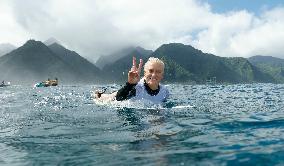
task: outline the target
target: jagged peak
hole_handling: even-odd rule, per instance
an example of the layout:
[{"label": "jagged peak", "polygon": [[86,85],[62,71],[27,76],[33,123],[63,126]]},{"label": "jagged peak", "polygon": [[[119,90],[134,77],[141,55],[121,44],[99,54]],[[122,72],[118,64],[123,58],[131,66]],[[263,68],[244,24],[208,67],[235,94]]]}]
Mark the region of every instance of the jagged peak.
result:
[{"label": "jagged peak", "polygon": [[29,45],[40,44],[44,44],[40,41],[36,41],[35,39],[30,39],[22,46]]},{"label": "jagged peak", "polygon": [[46,47],[46,45],[44,45],[41,41],[37,41],[33,39],[31,39],[29,40],[20,47],[19,46],[20,49],[27,48],[35,47],[40,48]]},{"label": "jagged peak", "polygon": [[33,39],[28,40],[27,42],[17,49],[14,51],[19,51],[29,49],[36,49],[36,50],[40,49],[49,50],[47,46],[43,43],[41,41],[37,41]]}]

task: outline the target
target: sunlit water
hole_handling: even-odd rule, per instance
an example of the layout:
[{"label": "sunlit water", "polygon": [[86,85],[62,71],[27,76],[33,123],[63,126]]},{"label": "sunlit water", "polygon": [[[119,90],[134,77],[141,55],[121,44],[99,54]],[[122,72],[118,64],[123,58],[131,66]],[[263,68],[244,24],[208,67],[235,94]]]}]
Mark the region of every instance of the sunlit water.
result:
[{"label": "sunlit water", "polygon": [[[151,105],[150,103],[138,102],[133,103],[129,102],[98,103],[93,101],[92,90],[101,87],[96,85],[82,86],[63,86],[43,88],[35,88],[28,86],[13,86],[0,88],[0,165],[279,165],[284,165],[284,85],[266,84],[242,84],[238,85],[219,85],[215,86],[203,85],[168,85],[171,95],[168,101],[163,105]],[[118,85],[108,85],[109,92],[119,88]]]}]

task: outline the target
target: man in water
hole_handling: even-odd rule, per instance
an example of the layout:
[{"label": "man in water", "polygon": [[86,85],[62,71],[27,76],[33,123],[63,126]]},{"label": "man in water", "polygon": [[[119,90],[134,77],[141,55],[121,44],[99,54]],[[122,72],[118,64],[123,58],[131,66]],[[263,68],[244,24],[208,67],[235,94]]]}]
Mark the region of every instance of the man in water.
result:
[{"label": "man in water", "polygon": [[144,77],[140,80],[140,75],[143,64],[142,58],[137,68],[136,63],[136,59],[137,58],[133,57],[133,64],[131,69],[128,73],[128,80],[124,86],[116,92],[109,94],[104,94],[101,92],[96,92],[96,98],[100,100],[115,100],[120,101],[128,99],[140,100],[143,99],[149,100],[155,103],[160,103],[166,101],[169,95],[169,93],[165,86],[161,85],[160,83],[163,78],[164,72],[164,63],[160,59],[151,57],[148,60],[145,64],[144,69]]}]

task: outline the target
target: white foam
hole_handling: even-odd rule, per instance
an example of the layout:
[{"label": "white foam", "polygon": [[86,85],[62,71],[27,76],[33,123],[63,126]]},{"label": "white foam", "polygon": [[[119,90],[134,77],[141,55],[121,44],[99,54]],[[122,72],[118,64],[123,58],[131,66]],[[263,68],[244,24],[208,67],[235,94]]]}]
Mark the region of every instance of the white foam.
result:
[{"label": "white foam", "polygon": [[177,109],[190,108],[194,108],[194,106],[190,105],[178,105],[180,106],[175,106],[171,108],[173,109]]}]

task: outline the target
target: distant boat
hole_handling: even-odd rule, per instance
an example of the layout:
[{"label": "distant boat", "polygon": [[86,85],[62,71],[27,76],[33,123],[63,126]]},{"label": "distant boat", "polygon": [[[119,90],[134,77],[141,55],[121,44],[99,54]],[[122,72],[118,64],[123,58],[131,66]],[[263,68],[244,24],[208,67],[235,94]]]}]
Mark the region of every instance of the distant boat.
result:
[{"label": "distant boat", "polygon": [[45,84],[42,82],[34,84],[34,87],[45,87]]},{"label": "distant boat", "polygon": [[216,82],[216,77],[212,77],[208,79],[207,78],[206,83],[208,85],[215,85],[217,81]]},{"label": "distant boat", "polygon": [[5,81],[2,81],[1,85],[0,83],[0,87],[5,87],[10,86],[10,82],[5,83]]},{"label": "distant boat", "polygon": [[45,81],[38,83],[35,84],[34,87],[42,87],[57,86],[58,84],[58,79],[56,78],[53,80],[51,80],[49,79]]}]

